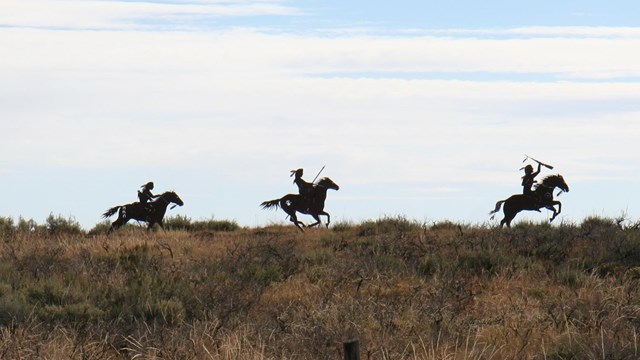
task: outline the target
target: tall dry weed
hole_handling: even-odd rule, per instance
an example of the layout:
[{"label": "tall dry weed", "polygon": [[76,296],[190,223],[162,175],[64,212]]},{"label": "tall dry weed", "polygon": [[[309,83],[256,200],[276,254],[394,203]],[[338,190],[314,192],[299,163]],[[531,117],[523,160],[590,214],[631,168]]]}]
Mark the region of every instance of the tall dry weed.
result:
[{"label": "tall dry weed", "polygon": [[402,218],[387,218],[360,224],[343,224],[337,229],[310,229],[303,234],[291,227],[277,226],[253,229],[148,232],[134,225],[108,236],[103,233],[54,233],[35,228],[24,231],[11,224],[0,242],[0,358],[143,359],[340,359],[344,339],[359,338],[363,359],[637,359],[640,309],[640,230],[603,219],[589,219],[580,225],[520,223],[509,230],[444,222],[430,224],[413,222]]}]

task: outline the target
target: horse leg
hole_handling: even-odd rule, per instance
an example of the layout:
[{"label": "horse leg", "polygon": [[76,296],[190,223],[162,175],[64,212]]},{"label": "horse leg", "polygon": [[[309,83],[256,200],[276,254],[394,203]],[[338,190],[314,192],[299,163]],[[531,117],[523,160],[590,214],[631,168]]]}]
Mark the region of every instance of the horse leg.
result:
[{"label": "horse leg", "polygon": [[321,222],[318,214],[311,214],[311,216],[317,221],[313,223],[308,225],[308,227],[313,227],[320,224]]},{"label": "horse leg", "polygon": [[503,228],[505,224],[508,227],[506,228],[511,228],[511,223],[514,217],[509,217],[505,216],[501,221],[500,223],[500,227]]},{"label": "horse leg", "polygon": [[304,223],[298,220],[294,212],[293,214],[289,214],[290,220],[295,226],[303,232],[304,232],[303,226],[304,228],[305,224]]},{"label": "horse leg", "polygon": [[[544,207],[546,208],[552,211],[553,211],[553,215],[550,219],[549,221],[552,222],[557,216],[557,215],[561,213],[561,202],[557,201],[552,201],[551,203]],[[558,209],[556,212],[555,205],[558,205]]]},{"label": "horse leg", "polygon": [[306,226],[303,222],[299,221],[296,215],[296,209],[292,206],[291,205],[290,201],[284,199],[283,197],[280,202],[280,206],[283,210],[288,215],[291,222],[302,231],[304,232],[303,226],[304,227]]},{"label": "horse leg", "polygon": [[308,227],[312,227],[318,225],[318,227],[321,223],[320,215],[324,215],[328,218],[327,219],[326,227],[328,227],[330,223],[330,215],[327,213],[323,211],[320,211],[322,212],[311,214],[310,214],[316,221],[315,223],[308,225]]},{"label": "horse leg", "polygon": [[330,222],[330,214],[324,211],[323,211],[318,215],[325,215],[327,218],[326,226],[328,229]]},{"label": "horse leg", "polygon": [[110,233],[115,230],[125,225],[129,220],[129,219],[119,214],[118,218],[112,223],[108,233]]},{"label": "horse leg", "polygon": [[284,211],[288,214],[290,221],[299,229],[303,232],[305,232],[304,231],[303,227],[306,225],[303,222],[299,221],[296,215],[296,211],[289,207],[282,207]]},{"label": "horse leg", "polygon": [[506,224],[507,228],[511,228],[511,224],[512,220],[516,217],[517,211],[513,211],[511,206],[507,206],[505,203],[505,207],[503,209],[504,217],[501,221],[500,223],[501,229]]}]

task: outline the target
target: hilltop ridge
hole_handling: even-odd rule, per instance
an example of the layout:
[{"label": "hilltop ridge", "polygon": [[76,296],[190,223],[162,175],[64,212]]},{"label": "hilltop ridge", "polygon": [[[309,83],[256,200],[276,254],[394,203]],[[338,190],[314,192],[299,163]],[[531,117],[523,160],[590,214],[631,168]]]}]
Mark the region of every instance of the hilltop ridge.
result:
[{"label": "hilltop ridge", "polygon": [[362,358],[469,359],[500,359],[637,358],[640,305],[640,224],[594,217],[577,224],[519,223],[510,229],[443,222],[424,224],[397,217],[367,221],[359,224],[339,223],[329,229],[310,229],[303,234],[291,226],[207,228],[150,232],[131,226],[106,237],[102,232],[48,231],[46,227],[26,230],[14,225],[2,227],[0,262],[0,353],[9,358],[133,358],[246,359],[267,358],[290,359],[333,359],[341,357],[341,342],[350,338],[360,338]]}]

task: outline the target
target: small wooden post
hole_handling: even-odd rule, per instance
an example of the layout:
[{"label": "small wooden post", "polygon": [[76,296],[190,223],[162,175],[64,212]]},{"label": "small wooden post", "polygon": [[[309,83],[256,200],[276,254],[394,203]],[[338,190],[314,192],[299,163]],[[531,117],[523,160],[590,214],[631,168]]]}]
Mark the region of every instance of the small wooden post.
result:
[{"label": "small wooden post", "polygon": [[344,347],[344,359],[347,360],[358,360],[360,359],[359,354],[359,342],[357,339],[353,339],[347,341],[343,343]]}]

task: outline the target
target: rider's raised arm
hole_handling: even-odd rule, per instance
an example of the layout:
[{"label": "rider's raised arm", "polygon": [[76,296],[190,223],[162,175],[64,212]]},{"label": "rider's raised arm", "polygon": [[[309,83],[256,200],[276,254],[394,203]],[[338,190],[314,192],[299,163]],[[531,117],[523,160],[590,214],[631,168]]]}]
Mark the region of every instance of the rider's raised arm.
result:
[{"label": "rider's raised arm", "polygon": [[538,166],[537,171],[531,174],[533,179],[534,178],[541,172],[541,170],[542,164],[539,162],[538,161]]}]

